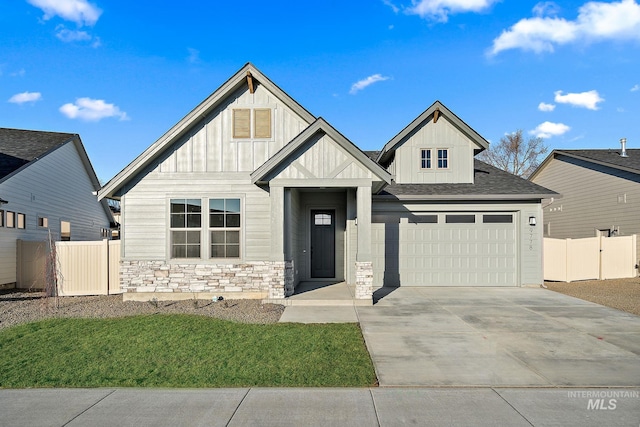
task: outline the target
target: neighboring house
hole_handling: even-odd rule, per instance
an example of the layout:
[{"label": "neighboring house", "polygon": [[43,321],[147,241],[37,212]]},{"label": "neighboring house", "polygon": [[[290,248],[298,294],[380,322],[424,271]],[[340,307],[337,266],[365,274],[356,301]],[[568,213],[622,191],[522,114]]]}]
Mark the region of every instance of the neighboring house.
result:
[{"label": "neighboring house", "polygon": [[626,139],[623,156],[623,146],[617,149],[554,150],[529,178],[533,182],[551,189],[563,195],[560,199],[545,201],[544,216],[544,236],[556,238],[582,238],[602,235],[609,236],[640,234],[640,149],[626,149]]},{"label": "neighboring house", "polygon": [[98,197],[120,199],[122,252],[121,275],[126,298],[159,296],[158,292],[210,292],[216,295],[281,298],[292,294],[296,285],[303,281],[347,282],[354,285],[356,298],[371,301],[373,286],[517,286],[542,283],[541,227],[529,225],[541,219],[541,199],[556,193],[475,160],[473,156],[488,147],[488,142],[437,101],[372,157],[364,153],[323,119],[313,116],[251,64],[246,65],[103,187]]},{"label": "neighboring house", "polygon": [[74,134],[0,128],[0,198],[4,200],[0,205],[0,285],[13,285],[16,281],[16,243],[17,239],[47,241],[50,232],[54,240],[100,240],[108,235],[112,219],[106,201],[98,202],[95,193],[100,186],[79,136]]}]

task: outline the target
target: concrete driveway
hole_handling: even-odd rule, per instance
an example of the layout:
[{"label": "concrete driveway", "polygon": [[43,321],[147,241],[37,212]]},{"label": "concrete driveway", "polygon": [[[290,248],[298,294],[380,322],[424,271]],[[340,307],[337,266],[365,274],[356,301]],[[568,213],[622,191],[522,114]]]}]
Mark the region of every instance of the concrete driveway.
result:
[{"label": "concrete driveway", "polygon": [[640,386],[640,317],[539,288],[396,288],[373,306],[356,308],[367,345],[375,366],[381,386],[533,386],[537,387],[556,386]]}]

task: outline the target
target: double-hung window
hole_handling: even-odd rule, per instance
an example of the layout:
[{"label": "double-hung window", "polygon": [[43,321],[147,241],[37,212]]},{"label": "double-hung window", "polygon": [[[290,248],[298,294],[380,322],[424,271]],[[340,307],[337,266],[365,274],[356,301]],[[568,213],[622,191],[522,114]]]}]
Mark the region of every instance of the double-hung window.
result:
[{"label": "double-hung window", "polygon": [[432,157],[431,150],[429,149],[421,149],[421,169],[431,169],[432,167]]},{"label": "double-hung window", "polygon": [[240,240],[241,218],[240,199],[235,198],[223,199],[209,199],[209,216],[210,258],[240,258]]},{"label": "double-hung window", "polygon": [[437,152],[438,157],[437,160],[437,165],[438,169],[447,169],[448,167],[448,149],[438,149]]},{"label": "double-hung window", "polygon": [[200,199],[171,199],[170,204],[171,251],[171,258],[200,258],[201,251],[202,203]]}]

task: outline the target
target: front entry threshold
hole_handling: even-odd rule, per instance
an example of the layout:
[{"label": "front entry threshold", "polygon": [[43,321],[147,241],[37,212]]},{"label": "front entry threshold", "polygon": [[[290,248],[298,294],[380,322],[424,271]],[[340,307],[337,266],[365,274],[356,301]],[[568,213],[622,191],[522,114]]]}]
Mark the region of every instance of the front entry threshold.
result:
[{"label": "front entry threshold", "polygon": [[373,305],[373,299],[354,299],[354,292],[355,290],[353,286],[349,286],[344,282],[337,283],[307,282],[301,282],[296,288],[294,294],[289,297],[276,299],[263,299],[262,302],[267,303],[280,304],[286,306],[369,306]]}]

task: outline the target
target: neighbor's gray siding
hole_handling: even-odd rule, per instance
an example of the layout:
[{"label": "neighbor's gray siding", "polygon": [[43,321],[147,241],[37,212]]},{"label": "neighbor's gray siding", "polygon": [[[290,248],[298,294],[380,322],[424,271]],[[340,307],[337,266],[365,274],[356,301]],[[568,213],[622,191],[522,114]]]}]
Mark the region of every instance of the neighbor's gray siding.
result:
[{"label": "neighbor's gray siding", "polygon": [[[96,196],[92,194],[95,190],[74,143],[69,142],[0,184],[0,196],[10,203],[0,206],[2,210],[26,214],[26,229],[0,227],[0,284],[12,283],[16,281],[16,239],[46,241],[49,230],[55,240],[60,240],[60,220],[71,222],[71,240],[101,240],[101,229],[110,227],[109,218]],[[49,225],[48,229],[38,226],[38,217],[47,217]]]},{"label": "neighbor's gray siding", "polygon": [[[395,156],[388,169],[391,174],[395,174],[396,183],[473,183],[473,160],[475,144],[444,117],[442,115],[436,123],[431,120],[426,121],[411,134],[406,139],[396,151]],[[437,169],[437,149],[449,148],[449,169]],[[433,149],[432,156],[432,166],[431,170],[421,169],[421,149]]]},{"label": "neighbor's gray siding", "polygon": [[597,230],[606,230],[619,226],[620,235],[640,234],[640,175],[613,169],[564,156],[559,156],[553,160],[532,180],[536,183],[559,193],[563,196],[544,208],[544,227],[548,230],[547,237],[558,238],[576,238],[593,237],[597,235]]},{"label": "neighbor's gray siding", "polygon": [[[193,131],[166,150],[165,155],[133,179],[131,185],[122,191],[123,213],[121,229],[123,234],[122,256],[130,260],[169,260],[169,199],[174,198],[210,198],[233,197],[242,199],[243,218],[241,243],[242,261],[262,261],[270,259],[270,201],[268,191],[251,183],[250,173],[279,150],[305,128],[308,124],[259,84],[253,95],[245,88],[232,94],[229,99],[195,126]],[[233,108],[272,108],[272,139],[232,139],[232,112]],[[203,241],[203,261],[208,250]]]}]

